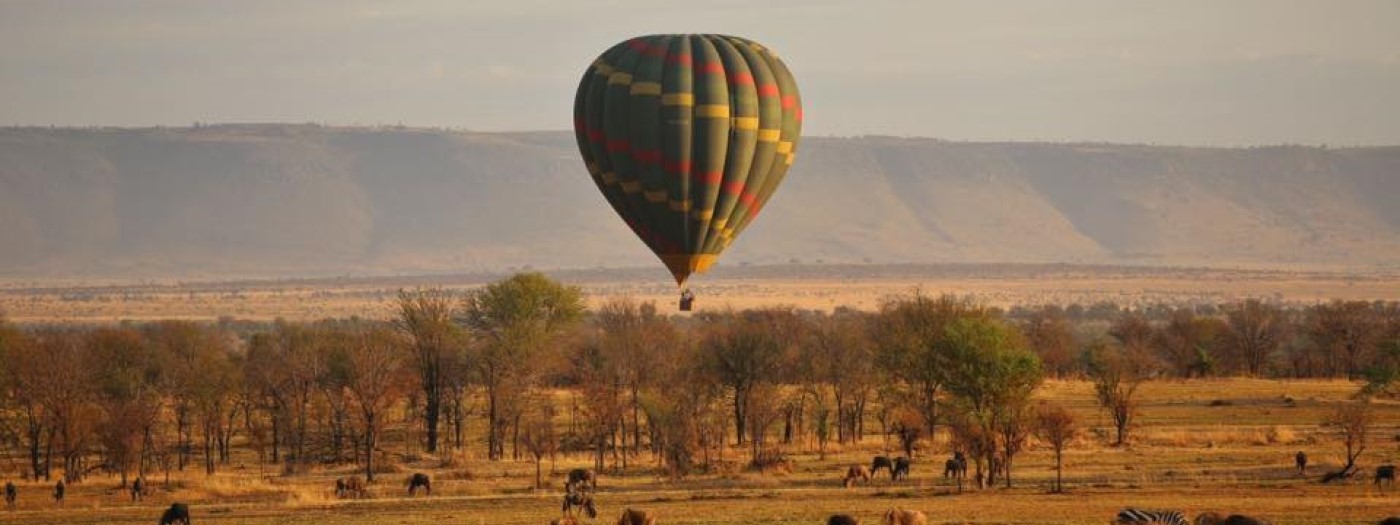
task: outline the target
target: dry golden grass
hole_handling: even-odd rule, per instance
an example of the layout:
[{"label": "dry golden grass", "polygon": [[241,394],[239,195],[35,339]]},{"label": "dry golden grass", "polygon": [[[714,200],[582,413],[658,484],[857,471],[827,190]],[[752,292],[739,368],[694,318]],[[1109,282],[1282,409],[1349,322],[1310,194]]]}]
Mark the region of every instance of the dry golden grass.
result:
[{"label": "dry golden grass", "polygon": [[[1377,490],[1362,478],[1324,486],[1316,481],[1324,470],[1337,467],[1342,458],[1335,431],[1321,424],[1329,412],[1356,390],[1356,384],[1338,381],[1228,380],[1154,382],[1143,387],[1143,406],[1134,444],[1119,448],[1106,444],[1106,419],[1094,407],[1089,384],[1073,381],[1049,381],[1038,397],[1070,407],[1088,431],[1065,453],[1067,495],[1045,493],[1053,472],[1050,450],[1035,444],[1014,465],[1016,486],[957,494],[953,485],[938,475],[946,452],[938,441],[926,445],[908,482],[895,483],[881,477],[868,487],[840,489],[839,472],[846,464],[868,462],[872,455],[893,451],[894,442],[872,435],[860,443],[830,447],[827,459],[818,460],[813,442],[794,443],[788,450],[796,460],[793,472],[701,475],[675,484],[661,478],[649,454],[632,460],[626,472],[609,471],[600,478],[598,501],[602,515],[591,523],[612,524],[623,508],[630,506],[658,512],[664,524],[819,524],[831,513],[850,513],[873,525],[882,511],[893,506],[925,510],[933,523],[1106,523],[1121,506],[1177,508],[1192,514],[1211,509],[1266,516],[1279,524],[1373,523],[1384,515],[1400,514],[1400,489]],[[534,465],[528,461],[488,462],[473,452],[482,445],[472,442],[473,449],[440,458],[417,453],[393,453],[397,469],[372,486],[369,500],[338,500],[331,492],[333,478],[354,474],[352,466],[319,467],[300,476],[275,476],[276,468],[227,467],[211,478],[196,471],[172,474],[172,490],[166,491],[159,473],[149,479],[157,491],[138,505],[116,490],[115,478],[95,477],[71,487],[67,506],[58,509],[48,496],[51,485],[20,483],[19,509],[0,513],[0,523],[151,523],[171,501],[190,502],[198,523],[253,524],[397,524],[542,525],[557,515],[563,471],[590,463],[588,457],[561,457],[543,489],[533,489]],[[1370,448],[1360,461],[1367,468],[1400,458],[1400,404],[1386,401],[1377,405],[1377,422]],[[434,496],[409,499],[403,481],[415,470],[433,474]],[[1309,478],[1292,472],[1292,452],[1306,449],[1314,461]],[[726,460],[741,459],[743,449],[726,450]]]}]

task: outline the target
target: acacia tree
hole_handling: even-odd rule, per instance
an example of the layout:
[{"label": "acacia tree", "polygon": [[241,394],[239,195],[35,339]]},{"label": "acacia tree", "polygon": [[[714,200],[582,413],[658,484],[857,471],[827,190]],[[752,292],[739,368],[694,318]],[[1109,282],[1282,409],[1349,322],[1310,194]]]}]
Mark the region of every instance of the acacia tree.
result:
[{"label": "acacia tree", "polygon": [[711,325],[701,345],[705,369],[714,377],[716,382],[726,386],[732,399],[733,419],[737,444],[745,444],[748,427],[749,408],[754,405],[749,398],[761,383],[773,381],[778,371],[784,351],[771,328],[756,318],[732,312],[726,312],[710,321]]},{"label": "acacia tree", "polygon": [[872,332],[875,348],[876,361],[882,371],[914,391],[929,438],[934,438],[938,416],[938,401],[940,390],[944,385],[950,362],[945,342],[948,326],[959,319],[990,319],[988,312],[969,298],[961,298],[949,295],[931,298],[918,292],[911,296],[886,301],[873,321]]},{"label": "acacia tree", "polygon": [[1056,476],[1052,492],[1063,492],[1062,474],[1063,470],[1062,454],[1068,443],[1075,439],[1077,431],[1073,414],[1061,405],[1042,405],[1037,413],[1035,431],[1037,437],[1051,446],[1055,454],[1055,466]]},{"label": "acacia tree", "polygon": [[[653,371],[660,366],[666,355],[674,350],[677,333],[674,325],[658,314],[654,303],[637,303],[628,298],[618,298],[604,303],[597,311],[594,321],[599,330],[598,347],[604,362],[602,368],[608,371],[619,391],[625,390],[629,398],[626,402],[631,413],[631,450],[634,455],[640,452],[642,431],[640,393],[654,383]],[[625,441],[627,423],[625,419],[619,423]],[[625,466],[627,448],[623,446],[623,461]]]},{"label": "acacia tree", "polygon": [[1097,343],[1086,350],[1088,372],[1094,384],[1096,397],[1101,407],[1109,411],[1114,422],[1116,433],[1115,447],[1127,443],[1137,409],[1136,393],[1141,384],[1153,374],[1154,364],[1142,348],[1128,348]]},{"label": "acacia tree", "polygon": [[1227,322],[1229,329],[1226,333],[1225,343],[1237,363],[1251,376],[1257,376],[1261,374],[1272,357],[1283,343],[1288,332],[1287,317],[1279,307],[1253,298],[1243,302],[1229,305],[1225,308]]},{"label": "acacia tree", "polygon": [[948,359],[946,385],[949,393],[962,408],[962,412],[970,425],[978,427],[976,434],[985,442],[978,447],[983,457],[977,458],[979,487],[990,486],[994,481],[996,468],[989,468],[984,479],[982,473],[983,459],[989,467],[998,463],[997,448],[1001,453],[1001,466],[1005,468],[1009,487],[1012,460],[1024,441],[1028,428],[1024,415],[1032,392],[1041,383],[1043,376],[1039,359],[1018,341],[1017,334],[1004,324],[994,319],[979,316],[955,320],[946,327],[946,337],[940,345]]},{"label": "acacia tree", "polygon": [[539,273],[520,273],[471,293],[464,300],[463,319],[478,341],[475,362],[487,394],[489,458],[497,461],[504,456],[504,430],[509,423],[515,426],[518,436],[520,411],[520,396],[528,394],[539,370],[539,359],[546,348],[554,343],[581,318],[584,308],[581,291],[578,287],[561,284]]},{"label": "acacia tree", "polygon": [[155,424],[161,407],[161,397],[158,388],[163,371],[157,355],[136,330],[121,328],[99,328],[87,336],[91,356],[98,363],[97,376],[100,406],[104,416],[99,432],[107,463],[116,467],[120,476],[120,487],[126,487],[132,466],[136,467],[138,478],[142,473],[141,460],[145,439]]},{"label": "acacia tree", "polygon": [[339,383],[348,391],[359,411],[363,425],[362,450],[365,479],[373,483],[375,477],[374,461],[384,423],[384,415],[400,397],[405,381],[405,356],[402,349],[407,344],[399,334],[383,326],[359,324],[348,329],[344,342],[337,348],[332,367]]},{"label": "acacia tree", "polygon": [[[838,313],[818,319],[816,328],[812,331],[812,349],[805,359],[795,360],[808,376],[807,389],[818,402],[818,429],[829,427],[827,407],[824,400],[827,387],[831,390],[836,418],[836,437],[839,444],[858,439],[867,402],[876,380],[874,350],[867,329],[868,319],[861,313]],[[830,429],[824,431],[829,437]]]},{"label": "acacia tree", "polygon": [[313,327],[279,322],[270,333],[257,334],[250,340],[244,373],[247,381],[257,386],[268,401],[267,407],[271,417],[273,440],[273,461],[277,460],[278,446],[286,447],[287,451],[282,456],[285,472],[294,473],[309,462],[306,448],[312,399],[324,374],[326,352],[319,347],[327,342],[324,334]]},{"label": "acacia tree", "polygon": [[32,336],[17,331],[0,329],[3,346],[5,381],[8,399],[23,413],[22,437],[28,453],[30,477],[36,482],[41,476],[49,480],[49,463],[44,453],[44,431],[50,418],[42,396],[46,370],[45,355],[39,351],[39,343]]},{"label": "acacia tree", "polygon": [[454,320],[454,306],[457,299],[451,292],[438,288],[431,289],[399,290],[396,326],[410,338],[413,361],[418,373],[418,384],[422,391],[424,406],[423,413],[427,453],[437,453],[439,445],[439,425],[444,397],[444,390],[453,374],[452,365],[462,339]]},{"label": "acacia tree", "polygon": [[1335,301],[1331,303],[1314,306],[1310,311],[1307,330],[1317,350],[1321,352],[1330,375],[1353,379],[1364,371],[1362,366],[1375,361],[1377,344],[1383,335],[1384,327],[1379,316],[1370,303],[1363,301]]},{"label": "acacia tree", "polygon": [[1327,473],[1322,480],[1325,484],[1335,479],[1351,477],[1356,471],[1355,461],[1366,449],[1374,417],[1369,398],[1361,397],[1353,401],[1338,406],[1327,422],[1338,428],[1342,435],[1342,440],[1345,450],[1346,464],[1338,471]]},{"label": "acacia tree", "polygon": [[1024,323],[1022,330],[1029,346],[1039,357],[1047,374],[1059,378],[1078,375],[1078,363],[1075,353],[1076,344],[1072,329],[1063,309],[1055,305],[1048,305],[1035,310]]},{"label": "acacia tree", "polygon": [[1188,308],[1180,308],[1172,311],[1167,322],[1157,334],[1154,340],[1162,359],[1171,366],[1176,375],[1187,378],[1208,376],[1215,372],[1218,348],[1227,328],[1219,318],[1198,316]]}]

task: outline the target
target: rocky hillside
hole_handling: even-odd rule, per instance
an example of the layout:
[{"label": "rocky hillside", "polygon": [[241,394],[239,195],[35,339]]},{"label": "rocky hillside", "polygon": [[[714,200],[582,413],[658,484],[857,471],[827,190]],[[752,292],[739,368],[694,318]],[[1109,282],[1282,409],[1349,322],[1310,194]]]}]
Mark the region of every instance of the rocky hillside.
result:
[{"label": "rocky hillside", "polygon": [[[231,125],[184,129],[0,129],[0,279],[61,277],[197,278],[463,272],[531,266],[539,268],[649,265],[654,261],[597,194],[581,165],[570,134],[559,132],[497,134],[411,129],[369,129],[279,125]],[[804,139],[793,172],[758,222],[733,246],[722,263],[829,262],[1063,262],[1278,267],[1396,267],[1400,254],[1400,147],[1347,149],[1288,147],[1220,149],[1088,144],[958,143],[924,139],[865,137]]]}]

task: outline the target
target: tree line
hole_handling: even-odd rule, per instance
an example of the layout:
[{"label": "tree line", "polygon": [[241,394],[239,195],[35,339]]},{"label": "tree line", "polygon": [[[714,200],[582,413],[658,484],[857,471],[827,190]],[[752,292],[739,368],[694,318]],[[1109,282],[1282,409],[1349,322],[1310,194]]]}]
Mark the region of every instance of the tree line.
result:
[{"label": "tree line", "polygon": [[964,297],[912,294],[887,299],[875,313],[842,308],[828,314],[780,307],[671,316],[649,303],[616,298],[589,312],[580,290],[535,273],[522,273],[468,292],[426,289],[400,291],[391,320],[348,319],[246,326],[174,321],[94,327],[19,327],[0,322],[0,445],[23,459],[26,476],[77,482],[96,471],[127,478],[198,467],[211,474],[231,463],[235,446],[289,476],[323,463],[355,463],[372,482],[396,449],[443,456],[474,447],[492,460],[543,461],[561,452],[587,453],[599,469],[659,465],[672,477],[733,468],[783,468],[795,443],[825,453],[829,444],[876,438],[912,457],[941,432],[954,449],[967,453],[977,484],[1011,483],[1014,460],[1031,435],[1039,435],[1059,451],[1075,432],[1068,411],[1031,402],[1044,377],[1088,377],[1124,441],[1132,427],[1134,391],[1152,378],[1228,375],[1372,378],[1373,389],[1389,388],[1400,357],[1400,316],[1394,303],[1335,302],[1295,309],[1252,299],[1209,310],[1119,311],[1110,318],[1077,316],[1056,306],[1001,311]]}]

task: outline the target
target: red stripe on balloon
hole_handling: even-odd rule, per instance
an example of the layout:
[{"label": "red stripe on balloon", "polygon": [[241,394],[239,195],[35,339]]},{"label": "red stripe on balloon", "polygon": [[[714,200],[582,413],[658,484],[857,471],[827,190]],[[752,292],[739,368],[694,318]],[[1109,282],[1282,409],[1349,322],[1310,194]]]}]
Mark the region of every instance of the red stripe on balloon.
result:
[{"label": "red stripe on balloon", "polygon": [[688,54],[668,54],[665,59],[666,63],[687,66],[693,66],[693,61],[692,56]]},{"label": "red stripe on balloon", "polygon": [[696,172],[692,174],[693,180],[698,183],[712,185],[720,183],[723,179],[722,172],[718,171],[713,171],[709,172]]},{"label": "red stripe on balloon", "polygon": [[780,95],[778,86],[775,84],[764,84],[757,87],[758,95],[762,97],[775,97]]},{"label": "red stripe on balloon", "polygon": [[648,47],[647,43],[639,39],[632,39],[627,42],[627,46],[635,51],[642,52],[646,51]]},{"label": "red stripe on balloon", "polygon": [[704,63],[697,63],[695,66],[695,75],[714,74],[723,74],[724,72],[723,64],[718,62],[708,62]]},{"label": "red stripe on balloon", "polygon": [[612,153],[625,152],[630,149],[630,142],[624,139],[617,139],[615,140],[608,140],[606,146],[608,151]]},{"label": "red stripe on balloon", "polygon": [[602,130],[598,128],[588,128],[585,133],[588,139],[592,142],[604,142],[605,136]]},{"label": "red stripe on balloon", "polygon": [[757,198],[755,194],[751,192],[743,192],[739,197],[739,201],[752,211],[753,211],[756,205]]},{"label": "red stripe on balloon", "polygon": [[688,160],[683,162],[671,159],[664,159],[662,163],[663,168],[667,173],[683,175],[689,174],[692,168],[692,163]]},{"label": "red stripe on balloon", "polygon": [[736,86],[741,85],[754,85],[754,78],[750,72],[739,72],[729,77],[729,83]]},{"label": "red stripe on balloon", "polygon": [[795,96],[788,95],[781,98],[781,107],[784,109],[790,109],[796,106],[796,100]]},{"label": "red stripe on balloon", "polygon": [[640,150],[634,150],[632,156],[635,161],[642,164],[656,164],[660,162],[663,153],[659,150],[654,149],[650,150],[638,149]]},{"label": "red stripe on balloon", "polygon": [[727,194],[741,194],[744,188],[744,183],[740,181],[732,181],[723,184],[722,191]]}]

